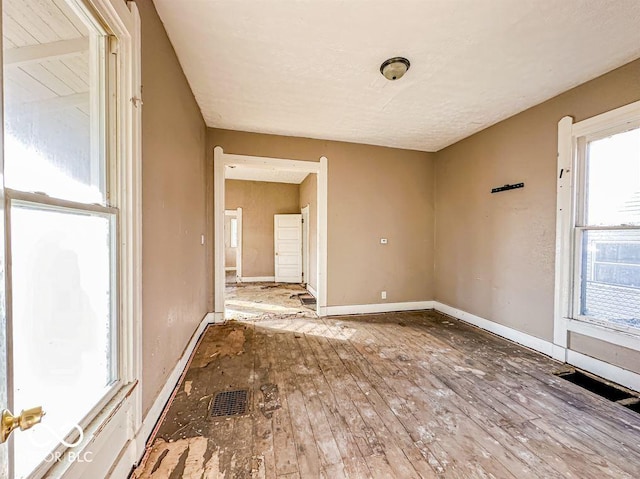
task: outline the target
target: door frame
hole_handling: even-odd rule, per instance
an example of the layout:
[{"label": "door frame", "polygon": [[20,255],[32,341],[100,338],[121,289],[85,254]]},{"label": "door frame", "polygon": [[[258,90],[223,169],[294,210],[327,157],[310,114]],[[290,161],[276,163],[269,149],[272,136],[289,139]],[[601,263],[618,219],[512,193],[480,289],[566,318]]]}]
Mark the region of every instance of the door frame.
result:
[{"label": "door frame", "polygon": [[[236,283],[242,283],[242,208],[240,207],[236,209],[225,210],[225,216],[229,216],[237,219],[237,235],[236,258]],[[227,270],[226,265],[225,267],[225,273]]]},{"label": "door frame", "polygon": [[302,229],[302,271],[303,275],[302,278],[306,289],[308,289],[309,280],[310,262],[309,254],[310,250],[309,226],[310,210],[310,205],[308,204],[301,208],[302,220],[303,220]]},{"label": "door frame", "polygon": [[225,279],[224,262],[224,221],[225,199],[225,170],[227,165],[246,166],[265,169],[314,173],[318,175],[317,201],[318,217],[318,260],[317,276],[318,294],[318,316],[325,316],[327,304],[327,273],[328,221],[328,159],[324,156],[320,157],[319,161],[309,161],[242,155],[225,153],[221,146],[215,146],[214,150],[213,173],[214,211],[214,238],[213,247],[214,269],[214,311],[215,321],[223,321],[225,309],[224,302]]}]

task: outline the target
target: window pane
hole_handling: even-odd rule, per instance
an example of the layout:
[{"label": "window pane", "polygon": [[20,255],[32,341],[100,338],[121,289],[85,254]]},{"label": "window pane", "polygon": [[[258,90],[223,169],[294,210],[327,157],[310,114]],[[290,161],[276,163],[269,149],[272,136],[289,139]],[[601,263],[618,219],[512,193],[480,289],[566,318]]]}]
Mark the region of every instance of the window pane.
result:
[{"label": "window pane", "polygon": [[13,375],[14,403],[18,409],[41,405],[47,414],[41,425],[14,436],[16,477],[22,477],[31,471],[92,408],[104,395],[114,378],[112,371],[112,339],[115,335],[111,319],[111,219],[106,217],[75,214],[15,205],[11,209],[11,241],[13,313]]},{"label": "window pane", "polygon": [[10,2],[5,0],[3,4],[3,30],[5,114],[5,183],[7,187],[23,191],[42,192],[54,197],[90,203],[104,203],[105,173],[102,143],[103,107],[100,77],[104,75],[104,68],[98,67],[104,57],[104,37],[92,29],[62,1],[23,0]]},{"label": "window pane", "polygon": [[617,134],[607,138],[589,142],[587,153],[587,206],[586,225],[640,225],[640,129],[635,129],[630,131]]},{"label": "window pane", "polygon": [[238,226],[236,218],[231,218],[230,223],[230,247],[235,249],[238,245],[238,230],[237,226]]},{"label": "window pane", "polygon": [[595,230],[585,232],[583,238],[582,277],[582,291],[581,314],[587,316],[619,324],[640,328],[640,230],[624,231],[607,231]]}]

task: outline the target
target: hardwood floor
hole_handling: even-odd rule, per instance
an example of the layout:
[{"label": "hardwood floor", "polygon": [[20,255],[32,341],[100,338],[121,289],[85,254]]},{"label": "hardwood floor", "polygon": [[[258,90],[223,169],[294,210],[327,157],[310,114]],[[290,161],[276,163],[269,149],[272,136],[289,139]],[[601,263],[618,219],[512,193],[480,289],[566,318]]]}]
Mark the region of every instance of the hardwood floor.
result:
[{"label": "hardwood floor", "polygon": [[[228,323],[210,327],[205,333],[150,452],[134,477],[146,478],[276,478],[401,478],[426,477],[459,478],[640,478],[640,415],[551,374],[564,366],[548,358],[435,312],[425,311],[324,319],[300,318]],[[249,389],[249,411],[244,417],[216,418],[209,414],[216,392],[242,388]]]},{"label": "hardwood floor", "polygon": [[281,318],[316,318],[315,306],[306,306],[301,303],[299,296],[308,294],[306,289],[299,284],[281,283],[242,283],[227,284],[225,290],[225,320],[240,320],[245,321]]}]

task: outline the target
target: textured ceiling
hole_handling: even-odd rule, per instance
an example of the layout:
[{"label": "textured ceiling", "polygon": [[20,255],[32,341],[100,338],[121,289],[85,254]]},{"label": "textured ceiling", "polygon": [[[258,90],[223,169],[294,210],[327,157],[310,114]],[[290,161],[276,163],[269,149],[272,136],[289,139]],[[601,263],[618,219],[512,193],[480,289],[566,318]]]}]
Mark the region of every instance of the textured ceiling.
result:
[{"label": "textured ceiling", "polygon": [[308,172],[292,171],[279,169],[253,168],[245,166],[226,166],[225,171],[225,179],[256,181],[285,183],[298,184],[302,183],[309,173]]},{"label": "textured ceiling", "polygon": [[[247,131],[346,141],[429,151],[435,151],[579,84],[640,57],[640,0],[386,0],[304,0],[254,1],[238,0],[154,0],[208,126]],[[390,83],[379,72],[379,66],[387,57],[406,56],[412,64],[404,79]]]}]

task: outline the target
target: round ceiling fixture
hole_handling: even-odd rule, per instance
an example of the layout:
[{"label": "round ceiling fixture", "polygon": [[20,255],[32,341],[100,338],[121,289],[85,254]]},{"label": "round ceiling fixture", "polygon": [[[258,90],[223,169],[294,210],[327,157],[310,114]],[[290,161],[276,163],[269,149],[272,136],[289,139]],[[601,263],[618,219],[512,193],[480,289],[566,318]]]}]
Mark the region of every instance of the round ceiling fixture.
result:
[{"label": "round ceiling fixture", "polygon": [[395,57],[387,60],[383,62],[380,68],[380,71],[384,77],[391,81],[399,80],[408,70],[410,66],[409,60],[403,57]]}]

